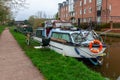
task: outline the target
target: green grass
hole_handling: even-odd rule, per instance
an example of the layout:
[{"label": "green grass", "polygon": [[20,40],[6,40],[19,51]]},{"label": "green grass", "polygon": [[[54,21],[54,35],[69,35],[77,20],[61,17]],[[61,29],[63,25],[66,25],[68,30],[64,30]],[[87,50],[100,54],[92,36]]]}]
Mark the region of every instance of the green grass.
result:
[{"label": "green grass", "polygon": [[18,42],[19,44],[25,52],[28,57],[30,58],[33,63],[41,72],[44,76],[46,80],[104,80],[104,79],[100,74],[89,69],[81,62],[76,60],[76,59],[69,57],[65,57],[59,54],[52,50],[48,49],[34,49],[33,46],[38,44],[34,43],[33,42],[31,46],[27,46],[25,42],[25,36],[19,33],[17,33],[12,30],[11,31],[11,32],[15,38]]},{"label": "green grass", "polygon": [[5,28],[5,26],[0,26],[0,35],[2,33]]}]

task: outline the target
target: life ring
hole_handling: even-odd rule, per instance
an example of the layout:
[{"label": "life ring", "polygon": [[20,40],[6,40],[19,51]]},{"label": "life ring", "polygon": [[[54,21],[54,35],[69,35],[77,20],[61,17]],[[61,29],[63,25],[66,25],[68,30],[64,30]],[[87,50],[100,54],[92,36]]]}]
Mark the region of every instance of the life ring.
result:
[{"label": "life ring", "polygon": [[[102,43],[98,40],[93,40],[95,41],[91,41],[89,45],[89,48],[91,52],[95,53],[99,53],[102,49],[103,48]],[[98,44],[99,46],[99,48],[97,49],[93,49],[92,45],[93,47],[93,44]]]}]

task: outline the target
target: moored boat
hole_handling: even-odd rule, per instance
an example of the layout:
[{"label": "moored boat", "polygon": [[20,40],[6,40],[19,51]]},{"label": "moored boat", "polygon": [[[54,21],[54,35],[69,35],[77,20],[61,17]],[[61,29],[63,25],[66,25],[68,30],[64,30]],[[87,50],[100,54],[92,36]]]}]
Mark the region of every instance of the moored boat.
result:
[{"label": "moored boat", "polygon": [[96,59],[98,64],[102,63],[102,60],[99,59],[105,55],[104,50],[105,52],[106,47],[105,43],[100,38],[94,30],[84,30],[75,28],[70,22],[60,21],[47,21],[45,22],[45,26],[44,28],[40,28],[36,30],[36,33],[34,37],[33,35],[33,39],[39,42],[41,42],[45,43],[47,42],[43,42],[43,38],[44,39],[49,41],[48,44],[51,49],[54,50],[59,53],[65,56],[67,56],[79,58],[89,58],[91,62],[95,64],[96,66],[96,62],[92,60],[92,58]]}]

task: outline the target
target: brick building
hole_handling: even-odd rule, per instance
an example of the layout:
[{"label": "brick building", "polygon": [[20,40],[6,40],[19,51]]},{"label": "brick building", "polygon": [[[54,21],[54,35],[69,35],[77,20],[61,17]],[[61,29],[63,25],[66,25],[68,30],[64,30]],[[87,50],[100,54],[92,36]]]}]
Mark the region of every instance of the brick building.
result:
[{"label": "brick building", "polygon": [[68,7],[68,1],[64,1],[63,3],[59,3],[59,9],[58,13],[60,14],[58,14],[60,19],[63,20],[69,20],[69,16]]},{"label": "brick building", "polygon": [[120,0],[103,0],[102,4],[103,3],[102,5],[101,14],[102,19],[101,17],[101,19],[103,22],[107,22],[111,21],[116,22],[120,22],[120,9],[119,11],[120,7],[120,4],[119,6]]},{"label": "brick building", "polygon": [[110,22],[108,21],[120,22],[120,4],[119,6],[120,0],[67,0],[62,3],[59,3],[59,18],[62,20],[72,21],[73,23],[77,22],[78,19],[80,19],[80,22],[88,22],[93,21],[97,22],[95,21],[100,22]]}]

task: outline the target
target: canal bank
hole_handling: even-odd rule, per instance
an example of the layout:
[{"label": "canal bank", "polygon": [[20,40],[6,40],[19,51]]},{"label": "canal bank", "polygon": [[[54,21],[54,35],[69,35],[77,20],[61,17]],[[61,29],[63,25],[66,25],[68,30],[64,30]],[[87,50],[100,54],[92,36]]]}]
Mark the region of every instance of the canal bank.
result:
[{"label": "canal bank", "polygon": [[[67,57],[63,57],[59,55],[52,51],[47,50],[43,51],[45,50],[35,50],[31,47],[26,46],[25,42],[21,40],[25,40],[20,38],[24,38],[21,34],[17,33],[16,33],[13,35],[17,37],[18,38],[16,38],[20,44],[26,52],[26,53],[31,59],[38,68],[40,71],[42,67],[42,71],[46,77],[46,78],[51,79],[63,80],[66,79],[73,80],[78,79],[78,80],[82,79],[84,80],[88,79],[95,80],[99,80],[103,79],[101,78],[97,75],[96,77],[92,75],[94,74],[88,73],[88,70],[84,69],[82,69],[80,68],[84,65],[80,63],[82,62],[76,62],[76,59],[74,62],[73,60],[75,60]],[[112,43],[115,41],[112,41],[117,39],[115,39],[111,40],[111,37],[108,41],[107,39],[109,38],[107,37],[106,41],[107,41],[108,47],[111,47],[106,50],[107,55],[108,56],[104,57],[104,62],[102,66],[98,66],[88,65],[88,67],[89,67],[96,72],[96,71],[101,73],[102,75],[111,79],[112,80],[116,80],[119,76],[119,65],[120,64],[115,62],[118,62],[119,61],[113,60],[116,59],[120,60],[119,59],[119,55],[114,56],[115,53],[118,54],[117,52],[113,53],[112,51],[116,51],[119,52],[119,46],[117,50],[115,49],[116,50],[111,49],[111,48],[115,48],[115,46],[111,46],[113,45],[108,43]],[[77,65],[74,63],[79,63],[80,65],[77,64]],[[118,40],[117,40],[118,43],[120,41]],[[60,73],[64,73],[64,75],[62,74]],[[21,36],[23,37],[18,37],[20,36]],[[66,60],[65,61],[65,62],[62,61]],[[113,64],[115,63],[116,63],[117,64]],[[115,43],[116,44],[116,40]],[[113,57],[115,58],[113,59]],[[72,63],[71,62],[72,59]],[[117,65],[118,67],[116,67]],[[71,64],[68,64],[69,63]],[[86,74],[87,73],[89,74]],[[76,76],[77,75],[79,76]]]},{"label": "canal bank", "polygon": [[5,26],[0,26],[0,35],[2,33],[5,28]]},{"label": "canal bank", "polygon": [[17,33],[12,30],[11,31],[11,32],[22,48],[25,52],[26,54],[31,60],[36,67],[40,70],[47,80],[104,80],[106,79],[97,72],[91,70],[85,65],[81,62],[80,62],[73,58],[69,57],[65,57],[59,54],[54,51],[47,49],[37,49],[37,50],[32,47],[37,45],[32,43],[30,46],[28,46],[25,44],[25,36],[19,33]]},{"label": "canal bank", "polygon": [[102,36],[106,36],[111,37],[120,38],[120,33],[116,33],[108,32],[109,33],[105,32],[97,32],[98,34]]}]

